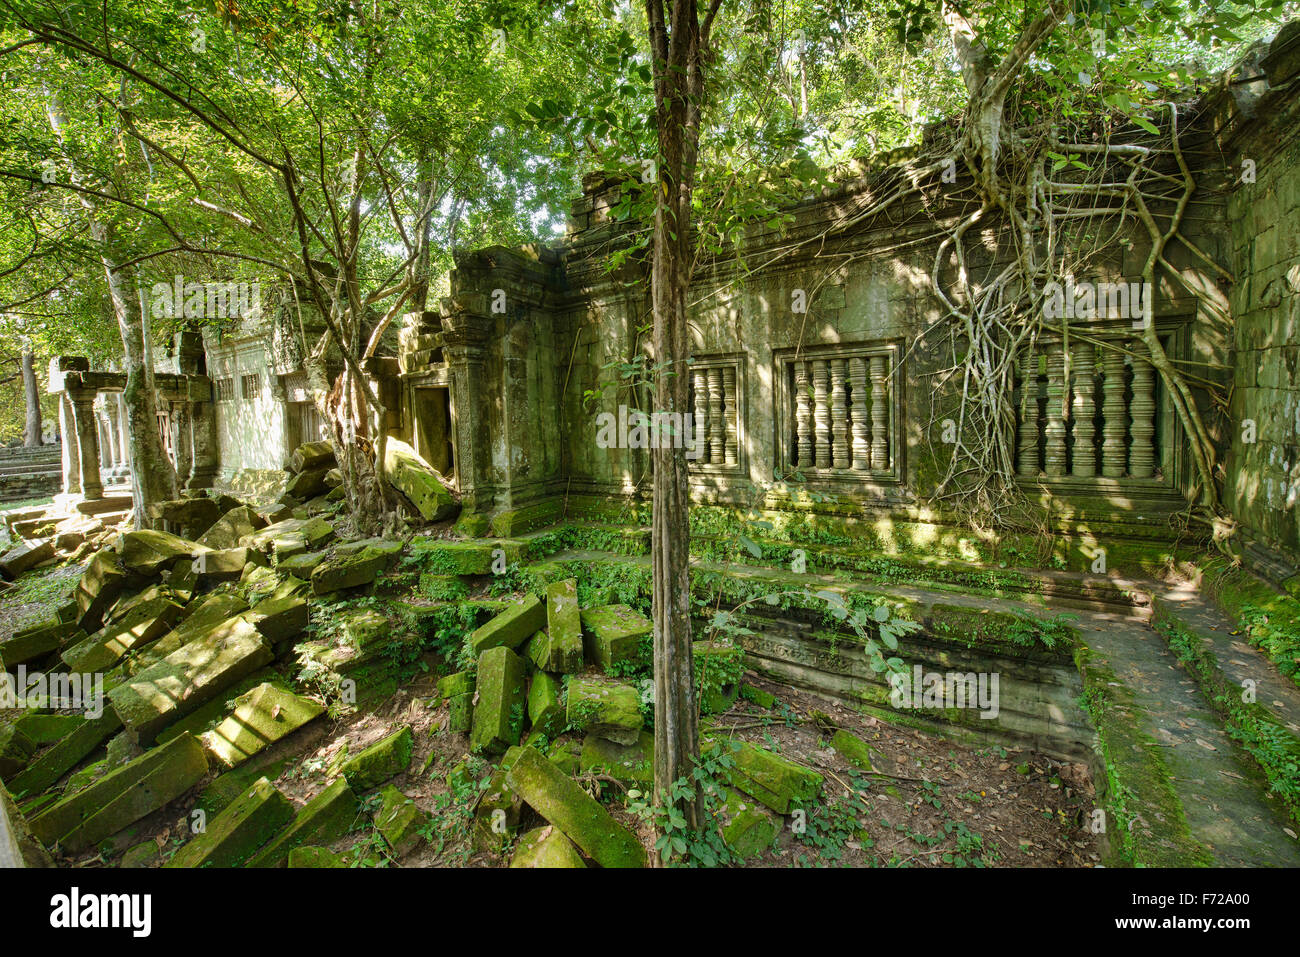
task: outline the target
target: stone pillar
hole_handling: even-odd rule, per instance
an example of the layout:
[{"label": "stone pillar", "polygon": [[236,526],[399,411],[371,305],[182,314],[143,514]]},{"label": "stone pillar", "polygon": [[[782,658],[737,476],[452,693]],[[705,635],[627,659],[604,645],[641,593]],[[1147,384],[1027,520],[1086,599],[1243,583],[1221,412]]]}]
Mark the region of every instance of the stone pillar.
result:
[{"label": "stone pillar", "polygon": [[1089,478],[1096,476],[1096,464],[1094,444],[1095,431],[1094,418],[1096,409],[1094,396],[1095,386],[1094,347],[1089,343],[1079,343],[1074,347],[1073,360],[1072,449],[1071,474],[1076,477]]},{"label": "stone pillar", "polygon": [[889,445],[887,436],[889,416],[887,404],[887,394],[886,359],[882,356],[876,356],[871,358],[870,371],[872,387],[872,438],[871,465],[873,470],[884,470],[889,468]]},{"label": "stone pillar", "polygon": [[80,464],[81,491],[84,498],[88,500],[103,498],[103,488],[99,470],[98,425],[94,410],[95,391],[91,390],[69,391],[73,410],[74,427]]},{"label": "stone pillar", "polygon": [[739,427],[738,416],[739,412],[736,368],[726,367],[723,372],[724,411],[725,419],[724,454],[724,464],[733,465],[738,464],[738,435]]},{"label": "stone pillar", "polygon": [[1048,477],[1059,477],[1066,475],[1066,427],[1064,418],[1065,406],[1064,356],[1062,344],[1056,344],[1051,347],[1047,357],[1047,417],[1045,431],[1044,471]]},{"label": "stone pillar", "polygon": [[812,360],[812,371],[814,402],[814,419],[815,437],[814,460],[816,468],[829,468],[831,464],[831,444],[829,394],[829,365],[827,360]]},{"label": "stone pillar", "polygon": [[813,461],[812,411],[811,406],[808,361],[798,360],[795,364],[796,436],[796,463],[799,468],[812,467]]},{"label": "stone pillar", "polygon": [[494,491],[490,476],[490,436],[487,415],[490,400],[483,390],[486,379],[484,367],[486,346],[493,326],[491,318],[457,310],[444,318],[444,351],[450,368],[454,441],[457,482],[465,512],[486,511],[494,505]]},{"label": "stone pillar", "polygon": [[126,406],[122,392],[113,393],[113,398],[115,410],[115,420],[117,430],[120,461],[119,465],[125,472],[129,470],[132,464],[128,432]]},{"label": "stone pillar", "polygon": [[1105,349],[1102,360],[1103,416],[1102,476],[1109,478],[1118,478],[1124,476],[1126,461],[1126,442],[1124,366],[1123,355],[1114,349]]},{"label": "stone pillar", "polygon": [[1129,461],[1129,471],[1132,478],[1153,478],[1155,469],[1155,453],[1153,441],[1155,429],[1154,369],[1146,358],[1148,351],[1145,343],[1140,340],[1133,340],[1133,350],[1137,355],[1133,362],[1132,397],[1130,407],[1130,425],[1131,443]]},{"label": "stone pillar", "polygon": [[831,380],[831,404],[832,466],[838,469],[847,469],[850,465],[850,453],[846,382],[846,360],[838,358],[831,360],[830,376]]},{"label": "stone pillar", "polygon": [[178,488],[189,488],[194,469],[193,440],[194,426],[192,405],[188,402],[181,402],[176,405],[176,413],[172,418],[173,432],[173,446],[178,484]]},{"label": "stone pillar", "polygon": [[59,413],[62,455],[63,491],[67,494],[79,494],[81,490],[80,459],[73,407],[70,398],[66,392],[59,394]]},{"label": "stone pillar", "polygon": [[1037,357],[1032,349],[1027,349],[1021,358],[1021,393],[1020,426],[1017,461],[1017,473],[1024,476],[1035,477],[1039,472],[1038,453],[1038,402]]},{"label": "stone pillar", "polygon": [[190,464],[189,475],[183,484],[187,491],[212,487],[218,471],[217,446],[215,428],[215,419],[211,380],[205,376],[192,376],[187,379],[187,392],[189,400],[184,406],[188,412],[189,427],[188,460]]},{"label": "stone pillar", "polygon": [[109,394],[101,394],[96,397],[94,407],[101,451],[101,469],[111,474],[115,472],[118,465],[119,456],[118,447],[118,434],[110,413],[113,407]]},{"label": "stone pillar", "polygon": [[856,470],[870,470],[870,460],[869,394],[867,388],[866,359],[859,357],[849,359],[849,370],[852,447],[852,468]]}]

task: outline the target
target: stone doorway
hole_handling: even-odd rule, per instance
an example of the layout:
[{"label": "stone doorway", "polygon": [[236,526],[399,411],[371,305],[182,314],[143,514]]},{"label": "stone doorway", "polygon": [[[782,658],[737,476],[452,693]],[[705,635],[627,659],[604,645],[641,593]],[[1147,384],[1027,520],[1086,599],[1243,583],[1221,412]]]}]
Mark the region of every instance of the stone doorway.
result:
[{"label": "stone doorway", "polygon": [[448,387],[418,387],[413,390],[413,429],[416,450],[427,462],[450,482],[455,478],[455,457],[450,392]]}]

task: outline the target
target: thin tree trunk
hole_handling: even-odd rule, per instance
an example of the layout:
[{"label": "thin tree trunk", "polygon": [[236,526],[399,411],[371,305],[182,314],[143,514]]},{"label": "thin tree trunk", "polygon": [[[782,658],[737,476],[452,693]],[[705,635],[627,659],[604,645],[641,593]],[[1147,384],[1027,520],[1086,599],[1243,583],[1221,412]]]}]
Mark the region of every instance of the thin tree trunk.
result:
[{"label": "thin tree trunk", "polygon": [[24,388],[25,418],[24,445],[30,449],[42,445],[42,430],[43,426],[38,382],[34,366],[34,356],[30,341],[23,343],[21,363]]},{"label": "thin tree trunk", "polygon": [[144,321],[140,299],[135,293],[134,270],[118,268],[107,254],[113,245],[113,229],[92,221],[91,236],[100,245],[102,262],[123,346],[126,383],[122,394],[127,416],[127,434],[130,456],[136,528],[144,527],[150,505],[175,498],[177,494],[177,476],[172,462],[165,452],[159,431],[157,396],[152,385],[152,370],[147,368],[148,351],[145,344]]},{"label": "thin tree trunk", "polygon": [[[687,359],[688,355],[687,300],[692,278],[691,206],[704,84],[704,54],[710,25],[722,0],[713,0],[702,29],[694,0],[673,0],[667,22],[663,0],[646,0],[650,45],[653,59],[659,157],[653,241],[652,298],[654,359],[660,370],[655,380],[655,412],[687,415],[688,395]],[[699,757],[698,720],[694,697],[689,567],[689,481],[685,448],[675,441],[653,450],[653,516],[652,521],[655,723],[654,804],[667,803],[673,783],[689,776]],[[691,829],[703,824],[703,799],[697,788],[696,798],[677,802]]]},{"label": "thin tree trunk", "polygon": [[[96,202],[84,193],[79,196],[90,224],[89,233],[98,250],[124,351],[124,369],[126,376],[123,399],[127,414],[127,429],[132,475],[135,524],[138,529],[144,526],[149,505],[176,497],[177,479],[173,464],[164,452],[158,426],[156,392],[152,385],[152,369],[146,369],[147,354],[141,299],[137,294],[134,269],[118,267],[113,227],[102,221]],[[53,131],[65,145],[66,114],[57,95],[50,92],[48,116]],[[126,168],[119,168],[120,179],[125,179]],[[70,178],[76,184],[79,178],[74,172]]]}]

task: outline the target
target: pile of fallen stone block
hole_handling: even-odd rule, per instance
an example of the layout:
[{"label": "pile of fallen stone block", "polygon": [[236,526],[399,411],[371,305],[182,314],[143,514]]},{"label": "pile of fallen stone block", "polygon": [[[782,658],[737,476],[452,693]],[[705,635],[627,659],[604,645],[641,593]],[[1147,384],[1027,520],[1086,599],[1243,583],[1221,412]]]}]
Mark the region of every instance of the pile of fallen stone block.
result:
[{"label": "pile of fallen stone block", "polygon": [[120,527],[134,520],[130,496],[108,496],[93,500],[81,500],[74,497],[56,496],[52,504],[9,510],[2,514],[10,542],[0,555],[0,582],[10,581],[27,572],[67,558],[77,563],[86,555],[108,544]]},{"label": "pile of fallen stone block", "polygon": [[[502,852],[514,840],[511,867],[643,866],[647,861],[642,840],[589,793],[583,782],[607,781],[648,792],[653,786],[654,738],[645,721],[653,703],[636,683],[619,678],[645,665],[653,624],[648,618],[626,604],[579,608],[576,579],[550,582],[543,599],[530,594],[477,629],[465,643],[475,668],[448,675],[437,683],[451,731],[467,734],[470,751],[499,760],[475,808],[474,841],[478,848]],[[722,834],[736,855],[755,855],[773,842],[781,827],[780,816],[817,797],[823,776],[770,751],[706,734],[702,748],[736,748],[725,790]],[[743,656],[741,649],[700,641],[696,654]],[[735,693],[722,692],[710,710],[723,711],[735,701]],[[460,765],[449,773],[449,782],[464,769]]]},{"label": "pile of fallen stone block", "polygon": [[[286,500],[259,507],[224,496],[178,500],[153,510],[152,519],[171,528],[119,531],[89,558],[70,600],[48,618],[23,628],[0,644],[0,672],[21,700],[6,702],[0,717],[0,777],[35,839],[63,855],[104,848],[129,839],[132,826],[216,773],[204,813],[214,816],[204,842],[180,856],[182,861],[245,863],[245,859],[213,835],[232,829],[236,843],[250,841],[249,834],[285,831],[258,855],[257,864],[283,864],[297,844],[318,842],[356,808],[353,769],[298,813],[285,817],[286,800],[259,776],[248,780],[261,755],[317,721],[327,710],[320,701],[298,692],[284,675],[308,625],[311,598],[370,584],[388,569],[402,546],[381,539],[337,544],[327,558],[324,548],[336,539],[333,525],[307,507],[291,508]],[[296,488],[320,493],[334,459],[321,442],[298,449],[293,464],[306,479]],[[55,681],[19,683],[28,674],[79,681],[78,687],[100,697],[62,700],[47,695]],[[369,623],[374,631],[392,631],[385,619]],[[367,755],[357,755],[356,764],[375,765]]]},{"label": "pile of fallen stone block", "polygon": [[[341,753],[326,771],[331,783],[298,810],[273,783],[327,713],[323,695],[303,693],[305,675],[328,674],[337,682],[365,674],[401,636],[388,616],[366,603],[332,605],[328,632],[309,633],[310,603],[355,594],[384,579],[403,555],[402,544],[381,539],[341,542],[321,510],[333,492],[333,459],[319,443],[302,447],[290,463],[297,494],[260,506],[217,495],[180,500],[150,510],[157,528],[112,532],[90,556],[69,603],[0,644],[0,671],[94,676],[102,685],[102,707],[73,711],[52,700],[26,700],[18,711],[0,713],[0,776],[32,838],[59,856],[98,851],[129,865],[162,863],[157,844],[138,841],[136,825],[188,793],[203,823],[166,866],[347,866],[356,859],[328,849],[368,817],[395,858],[417,847],[430,817],[390,783],[412,763],[413,729],[406,725],[355,754]],[[458,659],[462,668],[436,682],[448,732],[463,735],[469,757],[446,773],[449,785],[481,758],[495,765],[473,809],[472,841],[481,851],[511,849],[511,867],[643,866],[647,853],[634,816],[611,810],[596,797],[603,782],[648,791],[653,781],[654,737],[647,723],[653,705],[646,673],[653,623],[627,604],[580,607],[577,580],[562,578],[507,602],[466,599],[479,613]],[[775,840],[784,815],[817,797],[821,775],[761,747],[724,742],[737,749],[726,782],[723,836],[739,856],[755,855]],[[523,557],[521,543],[504,540],[457,542],[425,537],[411,544],[423,572],[418,591],[448,593]],[[738,647],[701,640],[695,645],[696,674],[715,668],[737,679],[744,664]],[[737,680],[701,689],[704,713],[724,712],[736,700]],[[722,746],[725,738],[705,732],[702,749]]]}]

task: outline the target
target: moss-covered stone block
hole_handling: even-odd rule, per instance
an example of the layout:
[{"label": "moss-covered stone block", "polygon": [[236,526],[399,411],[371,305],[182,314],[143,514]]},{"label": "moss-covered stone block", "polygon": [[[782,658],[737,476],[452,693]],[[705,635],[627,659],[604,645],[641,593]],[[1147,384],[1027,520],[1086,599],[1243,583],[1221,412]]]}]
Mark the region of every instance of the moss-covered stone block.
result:
[{"label": "moss-covered stone block", "polygon": [[579,759],[579,771],[606,775],[627,784],[644,785],[653,785],[654,765],[654,735],[648,731],[641,731],[635,743],[628,745],[621,745],[605,738],[590,734],[584,738]]},{"label": "moss-covered stone block", "polygon": [[500,754],[517,743],[522,732],[527,691],[523,659],[505,646],[488,648],[479,658],[476,679],[476,701],[474,708],[471,742],[471,750]]},{"label": "moss-covered stone block", "polygon": [[344,856],[336,853],[327,848],[313,845],[307,845],[294,848],[288,853],[286,866],[291,869],[336,869],[345,868],[349,866]]},{"label": "moss-covered stone block", "polygon": [[653,633],[653,622],[627,605],[615,604],[583,610],[580,617],[584,632],[584,653],[587,660],[607,672],[613,665],[642,663],[641,642]]},{"label": "moss-covered stone block", "polygon": [[21,773],[6,782],[11,793],[19,798],[45,791],[122,728],[122,722],[115,712],[108,710],[96,719],[82,718],[73,730],[50,748],[36,756]]},{"label": "moss-covered stone block", "polygon": [[845,730],[839,728],[830,739],[831,746],[848,762],[862,769],[869,771],[873,769],[871,758],[872,749],[865,741]]},{"label": "moss-covered stone block", "polygon": [[529,831],[520,838],[510,864],[510,868],[586,868],[585,863],[575,847],[562,832],[551,825]]},{"label": "moss-covered stone block", "polygon": [[410,500],[425,521],[435,523],[451,516],[459,510],[459,503],[437,473],[408,443],[389,437],[385,445],[384,462],[388,480]]},{"label": "moss-covered stone block", "polygon": [[409,724],[344,761],[339,769],[354,791],[361,792],[374,788],[403,772],[410,766],[413,752],[413,733]]},{"label": "moss-covered stone block", "polygon": [[472,633],[469,640],[471,651],[476,657],[494,647],[517,648],[546,625],[546,608],[535,595],[529,594],[522,600],[506,609]]},{"label": "moss-covered stone block", "polygon": [[637,836],[614,820],[603,807],[539,752],[531,748],[523,748],[505,776],[510,788],[539,814],[563,833],[588,856],[603,867],[645,867],[646,853]]},{"label": "moss-covered stone block", "polygon": [[220,624],[107,693],[112,705],[125,726],[137,734],[141,743],[149,743],[165,727],[197,709],[240,680],[273,660],[273,655],[255,627],[243,618]]},{"label": "moss-covered stone block", "polygon": [[547,633],[549,637],[549,660],[544,669],[561,673],[575,673],[581,670],[583,663],[583,647],[581,614],[578,603],[576,578],[550,583],[546,589],[547,623]]},{"label": "moss-covered stone block", "polygon": [[319,551],[309,551],[285,557],[276,563],[277,570],[299,579],[309,581],[314,571],[325,562],[327,554],[324,550]]},{"label": "moss-covered stone block", "polygon": [[213,819],[207,822],[203,832],[191,838],[165,866],[169,868],[230,867],[240,866],[270,840],[295,817],[293,805],[263,776]]},{"label": "moss-covered stone block", "polygon": [[190,789],[207,773],[208,765],[202,747],[192,735],[182,735],[109,773],[83,790],[42,812],[31,820],[32,832],[49,847],[57,841],[63,850],[74,853],[92,846],[164,806]]},{"label": "moss-covered stone block", "polygon": [[15,726],[38,747],[49,745],[58,742],[81,726],[84,720],[80,715],[56,714],[25,714],[15,722]]},{"label": "moss-covered stone block", "polygon": [[563,731],[566,721],[566,712],[561,700],[562,687],[556,677],[544,671],[539,671],[533,676],[528,695],[528,716],[532,731],[551,739]]},{"label": "moss-covered stone block", "polygon": [[102,672],[112,668],[131,651],[144,647],[166,634],[182,616],[183,606],[168,595],[159,594],[149,600],[136,605],[120,618],[107,625],[77,644],[64,650],[61,656],[70,671],[82,673]]},{"label": "moss-covered stone block", "polygon": [[460,695],[473,693],[475,686],[475,672],[466,670],[447,675],[439,679],[436,686],[438,694],[442,699],[448,699]]},{"label": "moss-covered stone block", "polygon": [[395,553],[391,549],[374,546],[368,546],[358,551],[335,557],[317,566],[310,575],[313,592],[317,595],[327,594],[336,591],[364,586],[372,583],[392,565]]},{"label": "moss-covered stone block", "polygon": [[722,837],[732,852],[742,859],[749,859],[757,856],[770,847],[779,833],[781,825],[780,819],[760,804],[733,789],[728,792],[723,812],[724,822],[721,828]]},{"label": "moss-covered stone block", "polygon": [[740,746],[734,752],[734,764],[728,775],[732,785],[782,815],[789,813],[792,804],[810,802],[819,794],[823,784],[823,775],[766,749],[760,748],[746,742],[734,742]]},{"label": "moss-covered stone block", "polygon": [[236,699],[233,712],[214,729],[202,735],[201,739],[208,753],[227,770],[234,767],[303,727],[324,713],[325,708],[313,699],[297,694],[268,682],[260,685]]},{"label": "moss-covered stone block", "polygon": [[454,696],[448,699],[449,718],[448,723],[448,730],[453,733],[468,734],[472,731],[474,710],[473,693]]},{"label": "moss-covered stone block", "polygon": [[416,806],[414,802],[392,785],[383,788],[381,792],[381,805],[375,816],[375,825],[396,857],[400,859],[414,849],[421,840],[420,829],[429,817]]},{"label": "moss-covered stone block", "polygon": [[469,594],[469,587],[460,576],[451,574],[441,574],[430,572],[423,572],[420,577],[419,590],[422,595],[430,600],[451,602],[458,601]]},{"label": "moss-covered stone block", "polygon": [[157,576],[164,568],[172,567],[178,560],[184,558],[193,559],[207,548],[195,542],[167,532],[148,529],[143,529],[123,533],[119,536],[116,549],[123,568],[130,572],[149,577]]},{"label": "moss-covered stone block", "polygon": [[116,553],[106,549],[93,554],[78,583],[75,597],[79,611],[78,623],[83,630],[93,631],[99,628],[104,613],[125,589],[130,579]]},{"label": "moss-covered stone block", "polygon": [[344,836],[356,821],[360,812],[358,800],[345,778],[340,777],[302,808],[295,817],[292,823],[249,861],[247,866],[253,868],[271,868],[283,866],[293,849],[306,845],[327,845]]},{"label": "moss-covered stone block", "polygon": [[0,644],[0,670],[14,671],[19,665],[28,665],[67,646],[84,641],[88,636],[78,628],[75,623],[54,621],[18,631],[12,637]]},{"label": "moss-covered stone block", "polygon": [[300,473],[320,469],[327,470],[335,467],[336,463],[335,453],[331,443],[323,440],[304,443],[296,448],[290,456],[289,465],[289,470],[295,473]]},{"label": "moss-covered stone block", "polygon": [[522,800],[508,785],[506,777],[506,761],[494,771],[475,808],[472,832],[472,844],[476,850],[501,853],[518,828],[523,804]]},{"label": "moss-covered stone block", "polygon": [[228,510],[205,532],[197,540],[197,544],[215,549],[223,549],[235,547],[242,539],[253,534],[267,524],[265,519],[249,506],[238,506]]},{"label": "moss-covered stone block", "polygon": [[0,780],[9,780],[17,776],[28,764],[36,749],[35,743],[13,723],[0,723]]},{"label": "moss-covered stone block", "polygon": [[200,584],[240,580],[247,564],[266,565],[266,559],[262,553],[242,546],[202,552],[193,561],[191,566]]},{"label": "moss-covered stone block", "polygon": [[573,729],[587,732],[626,746],[637,742],[643,723],[639,692],[631,685],[598,677],[576,676],[569,681],[567,701],[567,721]]}]

